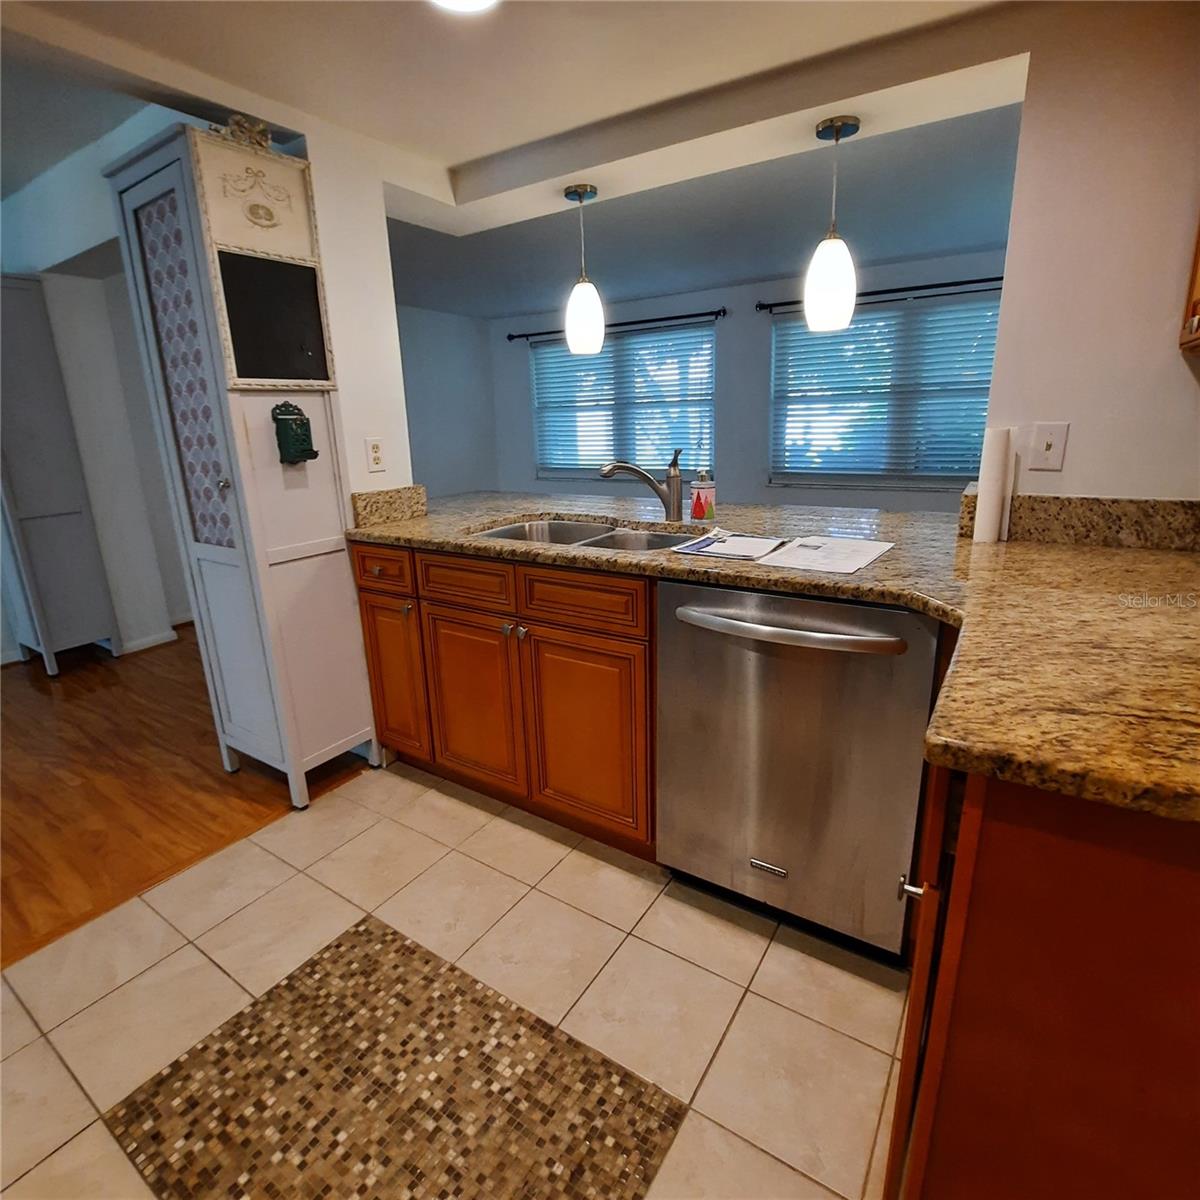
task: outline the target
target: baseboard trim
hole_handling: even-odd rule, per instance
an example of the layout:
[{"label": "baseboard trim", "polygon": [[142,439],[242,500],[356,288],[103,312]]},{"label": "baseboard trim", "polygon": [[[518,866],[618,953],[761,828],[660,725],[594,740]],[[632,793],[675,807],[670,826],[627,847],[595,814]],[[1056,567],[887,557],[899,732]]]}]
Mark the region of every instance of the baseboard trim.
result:
[{"label": "baseboard trim", "polygon": [[152,635],[124,643],[122,649],[122,655],[126,655],[178,640],[178,634],[172,629],[159,634]]}]

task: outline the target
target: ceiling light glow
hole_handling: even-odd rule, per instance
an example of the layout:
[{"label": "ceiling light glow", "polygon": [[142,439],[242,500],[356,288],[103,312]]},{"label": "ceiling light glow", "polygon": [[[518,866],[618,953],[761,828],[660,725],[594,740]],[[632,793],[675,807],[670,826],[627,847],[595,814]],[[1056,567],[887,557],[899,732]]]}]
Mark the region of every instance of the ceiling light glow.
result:
[{"label": "ceiling light glow", "polygon": [[448,11],[461,14],[473,14],[486,11],[496,6],[500,0],[430,0],[434,5]]}]

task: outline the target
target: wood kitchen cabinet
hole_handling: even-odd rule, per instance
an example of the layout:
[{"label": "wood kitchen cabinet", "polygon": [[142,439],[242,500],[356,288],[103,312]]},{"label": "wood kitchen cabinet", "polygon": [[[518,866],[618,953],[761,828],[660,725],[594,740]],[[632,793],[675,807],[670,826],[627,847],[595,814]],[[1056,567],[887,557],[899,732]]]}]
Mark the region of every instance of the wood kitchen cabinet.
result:
[{"label": "wood kitchen cabinet", "polygon": [[[1200,825],[971,775],[952,842],[954,862],[940,944],[931,963],[924,929],[937,921],[937,887],[918,900],[918,933],[885,1197],[889,1200],[1056,1200],[1069,1195],[1101,1200],[1192,1196],[1200,1171],[1196,1081],[1200,1074],[1200,955],[1197,951],[1196,915],[1200,910]],[[926,881],[939,878],[929,861],[919,875]]]},{"label": "wood kitchen cabinet", "polygon": [[609,833],[609,840],[625,846],[650,842],[648,670],[646,646],[640,642],[546,626],[521,626],[520,646],[530,779],[530,806],[550,817],[584,822],[591,831]]},{"label": "wood kitchen cabinet", "polygon": [[362,591],[359,597],[364,638],[370,669],[369,673],[376,724],[376,735],[384,744],[423,762],[431,761],[432,749],[423,660],[421,625],[414,599]]},{"label": "wood kitchen cabinet", "polygon": [[521,798],[527,794],[526,754],[519,658],[514,618],[423,601],[421,605],[430,711],[435,762],[490,789]]},{"label": "wood kitchen cabinet", "polygon": [[651,594],[647,581],[616,575],[512,564],[484,557],[355,545],[354,556],[377,729],[380,739],[406,757],[634,854],[652,858],[654,844],[651,758]]}]

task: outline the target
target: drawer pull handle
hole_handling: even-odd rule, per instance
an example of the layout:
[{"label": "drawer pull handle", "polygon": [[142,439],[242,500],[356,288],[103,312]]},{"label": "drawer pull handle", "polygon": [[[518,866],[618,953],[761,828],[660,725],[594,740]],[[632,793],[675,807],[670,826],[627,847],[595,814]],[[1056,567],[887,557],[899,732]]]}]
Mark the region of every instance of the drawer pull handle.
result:
[{"label": "drawer pull handle", "polygon": [[371,574],[376,577],[382,576],[383,570],[383,566],[378,564],[370,567]]},{"label": "drawer pull handle", "polygon": [[756,869],[783,878],[788,878],[788,871],[784,868],[757,858],[751,857],[749,861],[751,866]]},{"label": "drawer pull handle", "polygon": [[897,891],[897,900],[903,900],[906,898],[919,899],[923,897],[926,890],[924,886],[915,886],[908,883],[906,875],[900,875]]}]

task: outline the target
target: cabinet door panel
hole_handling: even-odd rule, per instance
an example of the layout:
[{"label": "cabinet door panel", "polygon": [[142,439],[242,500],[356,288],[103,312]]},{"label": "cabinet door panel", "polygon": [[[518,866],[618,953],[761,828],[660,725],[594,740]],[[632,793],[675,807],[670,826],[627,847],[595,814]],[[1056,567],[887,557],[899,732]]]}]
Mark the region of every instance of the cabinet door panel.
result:
[{"label": "cabinet door panel", "polygon": [[359,597],[367,655],[377,735],[382,742],[408,755],[426,761],[431,760],[431,745],[419,617],[416,602],[363,592]]},{"label": "cabinet door panel", "polygon": [[513,623],[501,617],[425,603],[422,608],[435,761],[488,785],[524,797],[527,782],[518,654]]},{"label": "cabinet door panel", "polygon": [[559,812],[575,826],[586,825],[607,841],[613,833],[621,840],[645,845],[651,842],[648,757],[647,655],[645,646],[620,639],[533,626],[522,641],[522,670],[528,728],[532,804],[550,812]]}]

